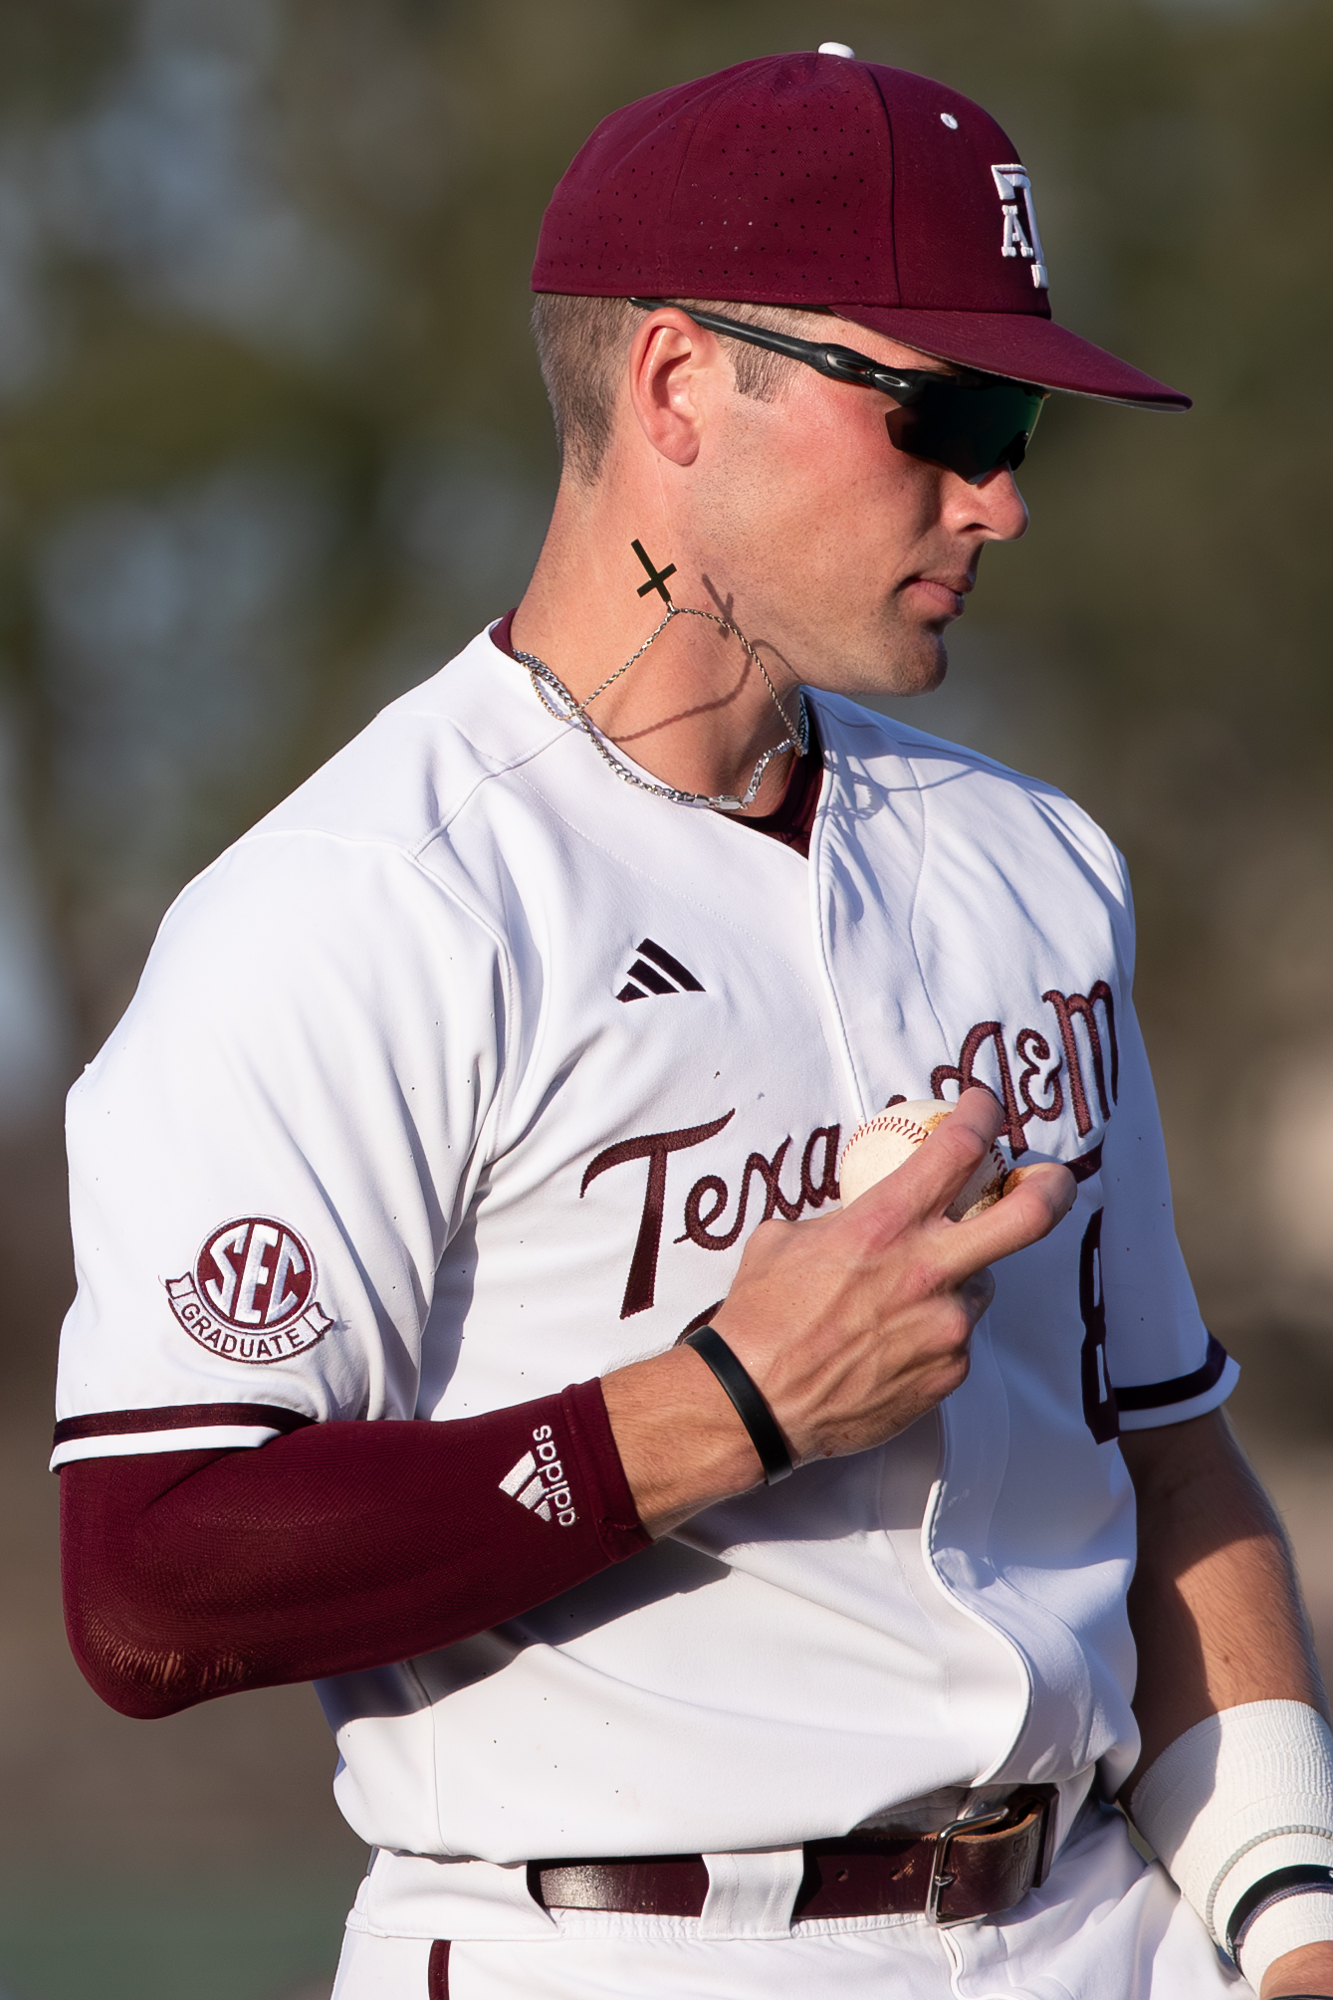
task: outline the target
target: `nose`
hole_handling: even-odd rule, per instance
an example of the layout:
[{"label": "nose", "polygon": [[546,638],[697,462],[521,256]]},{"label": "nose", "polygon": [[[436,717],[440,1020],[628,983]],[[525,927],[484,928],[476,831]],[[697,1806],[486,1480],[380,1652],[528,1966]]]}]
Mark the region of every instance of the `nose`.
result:
[{"label": "nose", "polygon": [[987,540],[1017,540],[1026,532],[1029,516],[1026,504],[1017,486],[1013,469],[1002,464],[974,485],[955,474],[948,475],[949,493],[945,504],[951,527],[966,532],[981,532]]}]

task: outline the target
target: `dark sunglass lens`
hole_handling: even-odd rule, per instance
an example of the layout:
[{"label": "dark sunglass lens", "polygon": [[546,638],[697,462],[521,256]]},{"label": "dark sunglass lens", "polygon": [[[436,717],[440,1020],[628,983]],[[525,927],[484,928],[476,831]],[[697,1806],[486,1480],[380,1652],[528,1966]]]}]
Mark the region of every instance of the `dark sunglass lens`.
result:
[{"label": "dark sunglass lens", "polygon": [[886,413],[888,433],[896,446],[912,455],[945,465],[970,483],[977,483],[1002,464],[1015,469],[1021,464],[1045,394],[1024,384],[1000,379],[977,382],[945,377],[927,382],[911,401]]}]

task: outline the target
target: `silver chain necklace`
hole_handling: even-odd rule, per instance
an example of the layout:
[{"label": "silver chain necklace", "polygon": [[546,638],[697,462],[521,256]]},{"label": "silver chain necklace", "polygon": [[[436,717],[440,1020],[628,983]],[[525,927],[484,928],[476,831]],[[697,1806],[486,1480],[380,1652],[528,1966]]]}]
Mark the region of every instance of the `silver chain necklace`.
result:
[{"label": "silver chain necklace", "polygon": [[[548,665],[537,656],[514,647],[514,657],[528,669],[535,690],[550,714],[579,723],[602,758],[624,782],[676,803],[728,812],[742,811],[755,801],[766,768],[773,759],[790,749],[805,757],[809,747],[809,720],[804,695],[798,692],[798,721],[793,728],[758,652],[730,620],[696,608],[672,604],[641,646],[581,702],[576,702],[571,692]],[[704,618],[737,639],[758,668],[786,731],[784,739],[759,757],[744,795],[708,795],[686,791],[643,777],[622,761],[586,713],[591,704],[638,661],[674,617],[688,615]]]}]

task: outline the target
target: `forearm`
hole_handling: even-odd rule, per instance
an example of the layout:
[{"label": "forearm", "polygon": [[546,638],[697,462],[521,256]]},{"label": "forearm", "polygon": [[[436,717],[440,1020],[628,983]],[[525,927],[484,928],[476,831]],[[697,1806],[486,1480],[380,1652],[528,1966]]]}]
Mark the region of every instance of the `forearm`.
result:
[{"label": "forearm", "polygon": [[[1140,1659],[1135,1708],[1143,1738],[1142,1758],[1121,1793],[1128,1803],[1143,1776],[1167,1747],[1209,1717],[1256,1702],[1300,1702],[1327,1716],[1327,1707],[1286,1538],[1271,1504],[1219,1413],[1189,1423],[1127,1436],[1121,1442],[1137,1491],[1140,1556],[1129,1608]],[[1261,1983],[1262,2000],[1293,1994],[1333,1994],[1333,1943],[1321,1941],[1285,1953],[1268,1966]]]},{"label": "forearm", "polygon": [[[79,1666],[102,1698],[127,1715],[158,1717],[225,1693],[371,1668],[439,1648],[527,1611],[648,1544],[623,1478],[596,1383],[561,1396],[459,1422],[334,1423],[309,1427],[255,1450],[156,1454],[76,1461],[62,1471],[62,1547],[67,1625]],[[532,1433],[550,1431],[572,1505],[522,1504],[526,1484],[505,1477],[541,1444]]]},{"label": "forearm", "polygon": [[1297,1700],[1328,1712],[1285,1534],[1271,1504],[1219,1412],[1181,1425],[1126,1435],[1120,1442],[1135,1485],[1139,1522],[1139,1558],[1128,1607],[1140,1662],[1134,1706],[1142,1737],[1142,1758],[1124,1790],[1127,1798],[1140,1775],[1170,1743],[1207,1716],[1255,1700]]}]

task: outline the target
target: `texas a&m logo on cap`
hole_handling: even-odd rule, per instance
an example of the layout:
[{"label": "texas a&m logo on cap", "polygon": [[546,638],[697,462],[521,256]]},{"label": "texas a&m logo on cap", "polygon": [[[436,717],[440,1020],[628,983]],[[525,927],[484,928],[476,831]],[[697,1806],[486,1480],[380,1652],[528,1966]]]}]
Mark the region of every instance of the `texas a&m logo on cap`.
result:
[{"label": "texas a&m logo on cap", "polygon": [[[1047,287],[1047,275],[1029,176],[1021,163],[992,165],[991,170],[1000,199],[1003,219],[1002,228],[1001,255],[1007,258],[1018,257],[1029,260],[1033,285],[1039,289]],[[1025,215],[1019,216],[1020,196]]]},{"label": "texas a&m logo on cap", "polygon": [[314,1299],[316,1268],[309,1246],[289,1225],[269,1217],[244,1217],[229,1222],[211,1234],[198,1253],[192,1271],[166,1283],[171,1308],[179,1323],[197,1343],[224,1358],[261,1364],[284,1360],[313,1346],[334,1323]]}]

